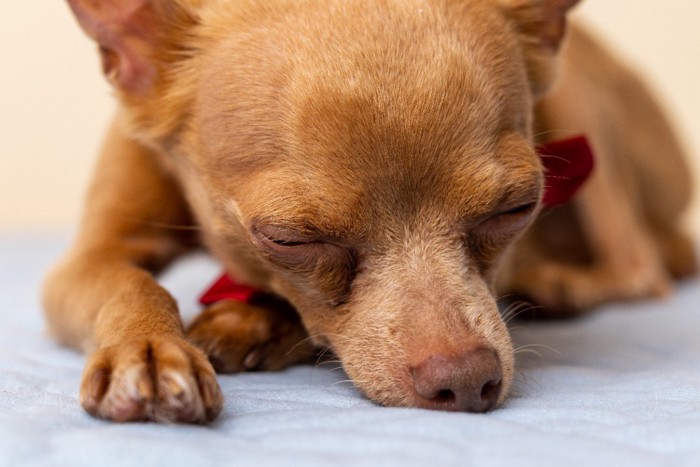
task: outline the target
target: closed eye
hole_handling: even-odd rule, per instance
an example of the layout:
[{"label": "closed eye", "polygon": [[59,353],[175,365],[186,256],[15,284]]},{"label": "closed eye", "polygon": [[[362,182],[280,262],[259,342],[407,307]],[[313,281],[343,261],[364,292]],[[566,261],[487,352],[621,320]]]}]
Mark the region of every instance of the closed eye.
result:
[{"label": "closed eye", "polygon": [[496,216],[502,215],[511,216],[516,216],[530,214],[536,207],[537,203],[533,202],[521,205],[506,210],[498,213],[497,212]]},{"label": "closed eye", "polygon": [[513,233],[521,230],[529,224],[537,207],[537,202],[532,202],[521,204],[496,212],[488,216],[476,226],[476,231],[485,234],[504,234]]},{"label": "closed eye", "polygon": [[315,242],[306,242],[283,239],[268,238],[269,241],[277,245],[287,247],[291,247],[302,246],[307,245],[313,243],[317,243]]},{"label": "closed eye", "polygon": [[306,292],[320,293],[325,297],[325,301],[335,307],[344,304],[347,300],[356,270],[357,253],[352,248],[329,241],[329,237],[306,231],[301,231],[283,226],[258,223],[253,224],[250,228],[252,242],[267,261],[280,268],[280,274],[292,274],[296,281],[307,279]]},{"label": "closed eye", "polygon": [[319,264],[333,257],[347,255],[347,250],[340,246],[327,242],[319,235],[282,226],[259,223],[251,227],[252,239],[254,245],[271,261],[280,266],[292,268],[297,270],[306,269],[313,269]]}]

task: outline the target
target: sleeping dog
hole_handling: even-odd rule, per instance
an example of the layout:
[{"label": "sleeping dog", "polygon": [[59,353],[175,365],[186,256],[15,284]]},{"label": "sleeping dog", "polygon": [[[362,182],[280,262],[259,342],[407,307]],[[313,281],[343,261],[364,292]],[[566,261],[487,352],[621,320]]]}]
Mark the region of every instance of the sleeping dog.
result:
[{"label": "sleeping dog", "polygon": [[[336,354],[355,385],[369,398],[383,405],[480,412],[499,406],[507,396],[513,377],[513,347],[495,299],[506,292],[526,296],[554,315],[571,315],[606,301],[661,296],[672,290],[672,279],[695,273],[693,246],[678,225],[691,194],[688,171],[674,134],[642,83],[578,27],[567,28],[566,16],[577,0],[67,0],[84,31],[98,44],[104,72],[122,104],[105,141],[75,245],[47,279],[43,298],[50,330],[59,342],[90,352],[79,393],[82,406],[92,415],[117,421],[146,420],[202,423],[216,418],[223,401],[214,371],[272,370],[309,359],[319,347]],[[186,330],[174,300],[153,276],[180,254],[202,245],[223,263],[227,282],[246,297],[215,299]],[[572,178],[548,167],[552,159],[578,164],[536,146],[583,132],[598,155],[595,172],[573,200],[555,209],[545,202],[560,181]]]}]

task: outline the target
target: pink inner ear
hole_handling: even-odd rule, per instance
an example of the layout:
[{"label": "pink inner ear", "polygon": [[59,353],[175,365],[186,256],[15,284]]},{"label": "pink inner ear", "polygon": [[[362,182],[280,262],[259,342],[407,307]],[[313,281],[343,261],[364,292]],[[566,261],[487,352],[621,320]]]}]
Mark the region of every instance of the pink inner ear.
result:
[{"label": "pink inner ear", "polygon": [[594,168],[594,155],[586,137],[580,136],[569,139],[551,142],[537,148],[545,170],[545,191],[543,199],[543,205],[550,207],[564,204],[570,200],[589,177]]},{"label": "pink inner ear", "polygon": [[122,90],[132,94],[146,94],[156,80],[156,65],[152,63],[154,50],[158,48],[160,29],[158,19],[150,0],[101,0],[97,3],[93,0],[68,0],[71,7],[82,28],[100,47],[104,72],[110,81]]},{"label": "pink inner ear", "polygon": [[519,22],[519,27],[531,40],[530,45],[535,44],[543,49],[548,53],[556,53],[566,32],[567,14],[580,0],[504,0],[514,7],[515,17]]},{"label": "pink inner ear", "polygon": [[553,48],[554,50],[558,49],[561,42],[565,34],[567,21],[567,12],[577,4],[579,0],[549,0],[545,6],[547,19],[547,27],[544,28],[543,35],[543,39],[546,45]]}]

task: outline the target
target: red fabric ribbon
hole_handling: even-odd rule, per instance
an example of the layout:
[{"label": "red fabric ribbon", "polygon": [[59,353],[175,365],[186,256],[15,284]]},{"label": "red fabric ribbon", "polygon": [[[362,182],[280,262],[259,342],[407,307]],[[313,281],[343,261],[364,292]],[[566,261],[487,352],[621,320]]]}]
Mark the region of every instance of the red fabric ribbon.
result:
[{"label": "red fabric ribbon", "polygon": [[538,147],[538,151],[542,160],[545,170],[545,191],[542,202],[547,208],[563,204],[569,201],[588,178],[594,167],[594,158],[592,150],[586,137],[578,136],[573,138],[551,142]]},{"label": "red fabric ribbon", "polygon": [[250,303],[254,295],[261,293],[255,288],[238,283],[234,280],[227,273],[223,273],[208,290],[203,293],[199,300],[202,305],[208,306],[223,300],[231,300],[246,303]]},{"label": "red fabric ribbon", "polygon": [[[563,204],[569,201],[583,184],[591,173],[594,167],[594,157],[587,140],[583,135],[572,138],[553,142],[537,147],[545,169],[545,192],[543,198],[543,203],[547,208]],[[225,272],[200,298],[200,303],[206,306],[224,300],[231,300],[246,303],[250,303],[253,297],[265,294],[256,289],[239,283]]]}]

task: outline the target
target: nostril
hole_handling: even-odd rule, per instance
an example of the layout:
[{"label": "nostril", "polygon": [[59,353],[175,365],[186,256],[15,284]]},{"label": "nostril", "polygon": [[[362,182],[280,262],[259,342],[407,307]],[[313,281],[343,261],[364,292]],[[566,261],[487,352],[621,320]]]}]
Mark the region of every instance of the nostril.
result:
[{"label": "nostril", "polygon": [[499,399],[502,387],[502,382],[499,378],[498,380],[492,380],[488,382],[482,387],[481,394],[481,400],[486,411],[494,407]]},{"label": "nostril", "polygon": [[452,390],[448,389],[440,389],[437,393],[431,400],[432,401],[441,404],[446,404],[453,403],[456,398],[455,394]]}]

